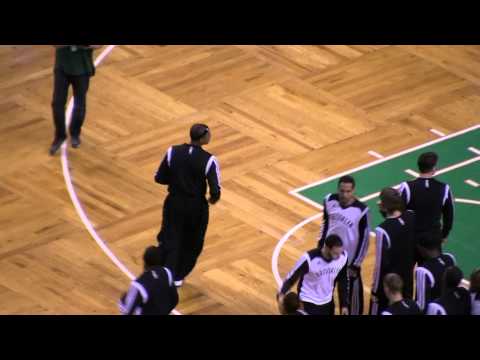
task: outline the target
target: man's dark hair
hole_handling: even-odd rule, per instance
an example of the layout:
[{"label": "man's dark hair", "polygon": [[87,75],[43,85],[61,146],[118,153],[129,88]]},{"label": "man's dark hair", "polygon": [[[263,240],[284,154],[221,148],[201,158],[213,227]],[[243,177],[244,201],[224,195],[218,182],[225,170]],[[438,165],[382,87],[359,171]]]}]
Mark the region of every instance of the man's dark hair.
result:
[{"label": "man's dark hair", "polygon": [[394,273],[390,273],[386,275],[385,276],[383,282],[384,286],[390,290],[392,292],[398,293],[402,293],[404,284],[402,279],[398,274]]},{"label": "man's dark hair", "polygon": [[439,248],[442,242],[442,233],[440,229],[432,229],[431,231],[419,233],[417,236],[417,244],[422,247],[428,250],[433,250]]},{"label": "man's dark hair", "polygon": [[354,178],[350,175],[345,175],[340,178],[338,182],[338,186],[343,183],[348,183],[352,184],[352,187],[355,188],[355,182]]},{"label": "man's dark hair", "polygon": [[299,298],[297,294],[293,292],[289,292],[289,293],[285,295],[283,302],[283,306],[286,313],[287,314],[293,314],[298,310],[300,306],[300,302]]},{"label": "man's dark hair", "polygon": [[199,140],[209,132],[209,129],[207,125],[203,124],[195,124],[191,127],[190,132],[190,137],[192,141],[197,141]]},{"label": "man's dark hair", "polygon": [[451,266],[446,269],[444,274],[443,275],[443,280],[444,290],[451,290],[457,288],[460,284],[463,278],[463,273],[459,267],[455,266]]},{"label": "man's dark hair", "polygon": [[332,234],[328,236],[327,236],[325,240],[325,246],[326,246],[331,249],[331,248],[336,247],[341,247],[343,246],[343,242],[341,238],[337,235],[336,234]]},{"label": "man's dark hair", "polygon": [[380,194],[380,199],[384,208],[388,213],[392,213],[397,210],[403,212],[405,209],[405,205],[403,199],[399,193],[396,189],[387,187],[382,190]]},{"label": "man's dark hair", "polygon": [[479,293],[480,291],[480,268],[479,268],[475,270],[474,270],[471,275],[470,278],[470,291],[472,292]]},{"label": "man's dark hair", "polygon": [[153,246],[149,246],[145,251],[143,257],[144,263],[146,267],[161,266],[163,265],[163,260],[162,251],[157,247]]},{"label": "man's dark hair", "polygon": [[420,155],[417,162],[419,171],[422,173],[426,173],[430,172],[436,167],[438,160],[438,155],[434,152],[428,152]]}]

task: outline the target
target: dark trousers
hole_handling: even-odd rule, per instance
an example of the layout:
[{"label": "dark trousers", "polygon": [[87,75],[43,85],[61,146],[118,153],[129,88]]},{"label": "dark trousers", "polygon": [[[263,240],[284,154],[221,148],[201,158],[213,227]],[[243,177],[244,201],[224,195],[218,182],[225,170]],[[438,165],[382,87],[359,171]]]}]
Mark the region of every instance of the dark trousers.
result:
[{"label": "dark trousers", "polygon": [[209,218],[209,209],[207,201],[203,198],[202,199],[168,195],[164,203],[162,227],[157,237],[165,259],[165,266],[173,271],[175,280],[182,280],[189,275],[195,266],[198,258],[202,251]]},{"label": "dark trousers", "polygon": [[349,315],[363,315],[364,305],[364,294],[362,278],[360,269],[358,270],[358,276],[354,278],[349,276],[348,278],[349,300]]},{"label": "dark trousers", "polygon": [[65,110],[68,94],[68,89],[71,84],[73,89],[74,102],[72,118],[69,131],[71,136],[79,136],[81,132],[81,128],[84,122],[86,113],[86,104],[87,92],[89,87],[90,77],[89,75],[74,76],[65,74],[61,69],[55,69],[54,74],[54,88],[52,105],[56,139],[62,138],[66,138]]},{"label": "dark trousers", "polygon": [[312,303],[306,302],[301,302],[303,303],[304,311],[309,315],[334,315],[335,307],[334,301],[332,300],[331,302],[323,305],[317,305]]}]

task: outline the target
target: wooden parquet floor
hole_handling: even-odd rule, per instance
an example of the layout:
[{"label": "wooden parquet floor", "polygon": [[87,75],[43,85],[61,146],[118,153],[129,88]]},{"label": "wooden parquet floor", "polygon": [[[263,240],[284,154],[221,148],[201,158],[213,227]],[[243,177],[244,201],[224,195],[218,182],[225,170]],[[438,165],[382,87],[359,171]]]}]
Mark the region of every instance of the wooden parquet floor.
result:
[{"label": "wooden parquet floor", "polygon": [[[169,145],[187,141],[189,126],[198,121],[211,125],[213,139],[207,149],[219,157],[222,173],[223,196],[220,203],[212,208],[204,251],[194,272],[180,292],[181,301],[178,310],[186,314],[275,314],[277,309],[274,295],[277,287],[271,272],[271,252],[286,231],[318,210],[288,194],[290,190],[373,160],[367,152],[371,150],[388,155],[435,138],[430,127],[448,133],[477,124],[480,112],[480,46],[117,46],[100,66],[91,82],[82,147],[77,150],[68,149],[74,186],[85,210],[95,228],[118,258],[136,275],[142,270],[141,256],[145,247],[156,242],[166,190],[153,182],[153,175]],[[66,189],[59,157],[49,157],[47,151],[53,135],[51,112],[53,50],[51,46],[4,47],[0,51],[0,314],[118,314],[117,300],[130,281],[105,255],[89,235],[75,211]],[[284,276],[302,252],[314,246],[319,221],[300,230],[284,247],[279,259],[280,273]],[[373,240],[363,270],[365,286],[370,286],[375,248]]]}]

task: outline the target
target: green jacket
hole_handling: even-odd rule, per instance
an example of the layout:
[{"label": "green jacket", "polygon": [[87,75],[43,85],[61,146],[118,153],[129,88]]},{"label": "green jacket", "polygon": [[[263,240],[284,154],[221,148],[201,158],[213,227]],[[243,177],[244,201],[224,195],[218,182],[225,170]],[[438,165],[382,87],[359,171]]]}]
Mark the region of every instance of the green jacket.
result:
[{"label": "green jacket", "polygon": [[56,49],[55,66],[55,70],[60,69],[66,74],[76,76],[84,75],[95,76],[95,67],[93,61],[93,49],[81,49],[76,47],[73,45]]}]

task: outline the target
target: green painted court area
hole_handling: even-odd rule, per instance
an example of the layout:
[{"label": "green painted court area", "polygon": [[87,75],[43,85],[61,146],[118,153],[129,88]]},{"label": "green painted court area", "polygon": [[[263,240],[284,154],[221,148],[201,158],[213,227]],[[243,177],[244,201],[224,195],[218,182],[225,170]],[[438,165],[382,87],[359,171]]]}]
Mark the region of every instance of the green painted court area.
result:
[{"label": "green painted court area", "polygon": [[[475,183],[480,184],[480,125],[476,126],[417,147],[376,161],[293,191],[292,194],[315,206],[320,207],[326,194],[336,192],[338,178],[346,174],[354,175],[357,185],[356,194],[361,200],[366,201],[371,210],[372,228],[376,226],[383,221],[376,204],[378,200],[378,192],[384,187],[397,185],[404,181],[413,179],[414,175],[409,174],[404,171],[408,169],[418,172],[417,165],[417,159],[420,154],[427,151],[436,151],[440,157],[437,179],[450,184],[455,200],[455,221],[445,251],[453,253],[467,278],[473,269],[480,266],[480,187],[476,187]],[[467,184],[465,180],[473,180],[473,185]]]}]

